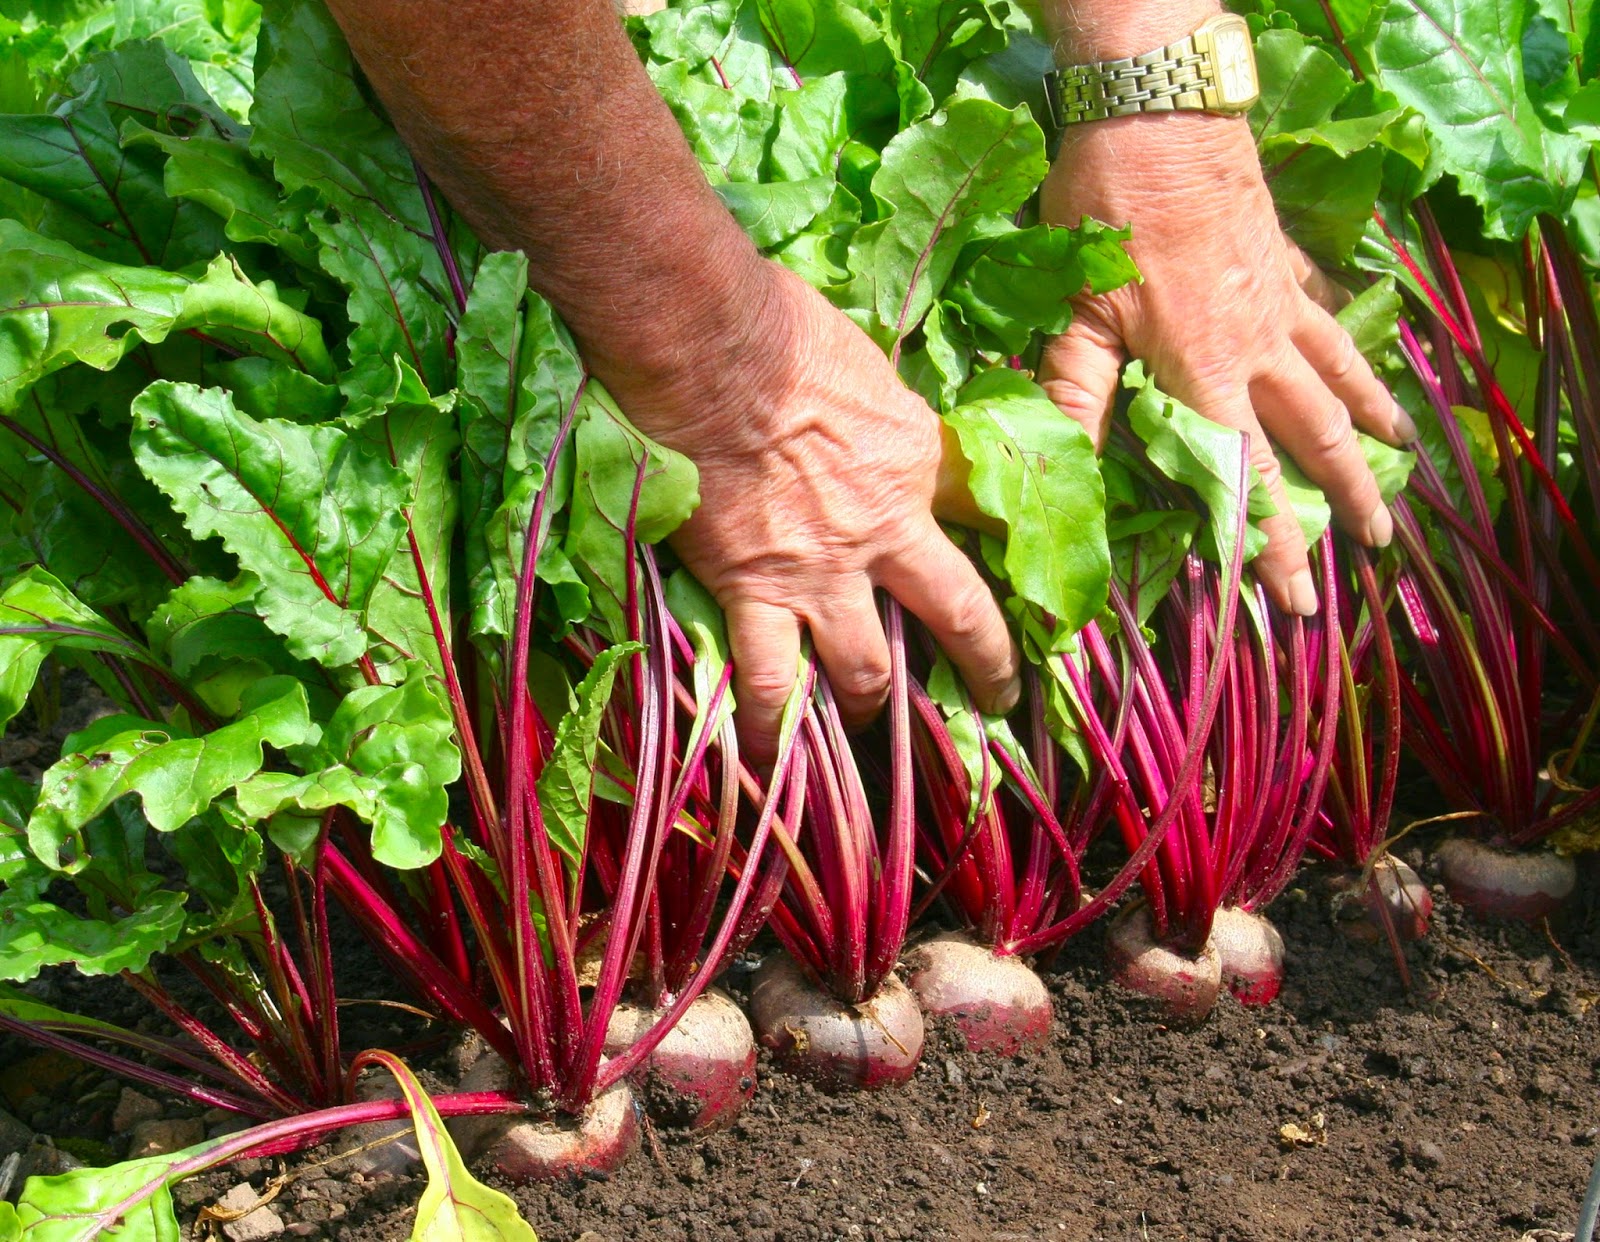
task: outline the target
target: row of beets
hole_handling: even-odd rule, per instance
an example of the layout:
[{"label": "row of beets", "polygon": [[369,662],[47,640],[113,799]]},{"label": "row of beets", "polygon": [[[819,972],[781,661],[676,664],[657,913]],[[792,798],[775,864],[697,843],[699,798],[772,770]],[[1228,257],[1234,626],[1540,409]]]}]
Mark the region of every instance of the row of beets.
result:
[{"label": "row of beets", "polygon": [[[1584,470],[1595,468],[1591,394],[1600,382],[1594,307],[1560,231],[1550,224],[1528,257],[1521,297],[1542,356],[1538,426],[1524,427],[1500,387],[1449,254],[1423,209],[1420,254],[1394,243],[1418,296],[1400,345],[1439,425],[1396,508],[1399,553],[1379,557],[1325,535],[1317,550],[1323,612],[1308,621],[1274,614],[1243,566],[1242,509],[1227,565],[1189,555],[1153,609],[1141,608],[1138,568],[1111,591],[1114,624],[1089,626],[1055,669],[1031,673],[1016,733],[949,710],[931,689],[947,671],[886,604],[894,677],[885,723],[867,739],[847,740],[823,679],[810,686],[764,792],[725,745],[688,751],[661,789],[699,788],[668,800],[706,834],[669,834],[634,921],[623,921],[615,861],[630,848],[621,825],[594,854],[611,936],[630,928],[632,997],[611,1016],[605,1047],[611,1079],[651,1077],[648,1104],[664,1121],[698,1127],[725,1124],[754,1089],[755,1045],[743,1013],[718,990],[683,1003],[765,924],[779,943],[752,981],[749,1010],[755,1036],[784,1068],[832,1090],[877,1087],[909,1079],[922,1052],[924,1014],[950,1019],[973,1049],[1008,1055],[1042,1045],[1051,1031],[1048,992],[1023,959],[1055,949],[1139,885],[1144,899],[1121,904],[1107,936],[1113,977],[1183,1019],[1203,1018],[1225,986],[1243,1004],[1268,1004],[1281,985],[1282,940],[1261,913],[1311,855],[1331,862],[1332,907],[1353,938],[1400,944],[1426,933],[1433,899],[1412,869],[1389,853],[1404,754],[1432,780],[1410,779],[1406,812],[1467,828],[1436,852],[1451,895],[1478,914],[1536,920],[1552,914],[1575,885],[1572,860],[1540,845],[1555,832],[1578,841],[1596,800],[1579,767],[1596,717],[1600,648],[1578,583],[1599,581],[1587,536],[1546,463],[1554,461],[1562,399],[1573,407]],[[468,1122],[476,1148],[515,1128],[523,1137],[498,1149],[501,1166],[528,1176],[616,1164],[631,1144],[630,1111],[617,1105],[589,1111],[585,1129],[547,1127],[560,1152],[528,1164],[528,1123]],[[1070,692],[1082,751],[1070,757],[1045,728],[1046,675]],[[1118,870],[1091,893],[1081,871],[1087,848],[1104,833],[1122,846]],[[719,934],[702,941],[721,872],[738,880]],[[1496,453],[1477,451],[1461,419],[1470,407],[1484,408]],[[645,603],[645,618],[668,628],[660,647],[687,655],[686,641]],[[743,797],[756,821],[750,835],[725,833]],[[1182,498],[1152,483],[1150,506],[1180,505]],[[935,905],[945,916],[904,945]],[[674,692],[687,718],[695,698],[681,685]],[[1437,791],[1445,809],[1416,804]]]},{"label": "row of beets", "polygon": [[[691,586],[660,574],[652,550],[633,543],[625,644],[581,628],[565,639],[610,758],[591,750],[571,791],[587,820],[576,849],[541,806],[562,726],[527,693],[495,706],[485,747],[441,629],[468,810],[435,863],[401,878],[374,859],[369,838],[343,807],[328,810],[308,863],[283,856],[287,903],[274,913],[252,880],[264,972],[237,974],[194,952],[176,958],[221,1005],[254,1053],[240,1054],[149,972],[124,976],[187,1037],[174,1042],[52,1017],[0,1012],[0,1027],[42,1039],[132,1076],[259,1119],[333,1105],[347,1095],[326,904],[341,903],[407,987],[440,1015],[479,1034],[489,1051],[440,1105],[465,1148],[524,1178],[616,1165],[637,1133],[628,1084],[652,1080],[643,1097],[665,1123],[724,1125],[754,1090],[755,1049],[744,1013],[710,983],[767,928],[777,942],[750,990],[754,1032],[781,1065],[832,1090],[903,1082],[921,1055],[924,1013],[950,1017],[973,1048],[1008,1054],[1039,1045],[1050,1034],[1049,996],[1024,960],[1051,951],[1121,903],[1108,935],[1114,978],[1191,1020],[1207,1013],[1224,985],[1245,1003],[1270,1003],[1280,986],[1282,944],[1261,914],[1309,853],[1343,867],[1339,903],[1355,929],[1399,943],[1425,932],[1432,901],[1415,874],[1388,853],[1406,750],[1469,834],[1440,851],[1447,885],[1483,913],[1541,918],[1573,887],[1572,863],[1538,847],[1551,833],[1580,831],[1600,794],[1584,789],[1583,757],[1600,707],[1600,641],[1585,602],[1600,566],[1554,472],[1564,407],[1573,410],[1583,485],[1600,495],[1592,394],[1600,390],[1600,333],[1586,282],[1556,226],[1527,248],[1520,300],[1540,361],[1537,422],[1526,427],[1501,388],[1450,255],[1420,204],[1421,246],[1393,245],[1411,299],[1399,346],[1436,420],[1395,510],[1398,546],[1380,557],[1324,534],[1316,551],[1323,611],[1308,620],[1275,614],[1245,568],[1245,506],[1212,543],[1221,555],[1141,567],[1138,556],[1112,586],[1111,617],[1029,674],[1022,706],[1009,723],[977,717],[932,644],[886,601],[893,678],[886,715],[870,735],[848,738],[825,680],[814,669],[792,701],[774,769],[762,776],[741,760],[727,702],[731,669],[707,656]],[[505,684],[528,686],[540,538],[528,539]],[[1143,462],[1131,437],[1118,445],[1152,513],[1193,504]],[[460,1114],[510,1111],[529,1089],[546,1122]],[[1047,724],[1051,710],[1073,721],[1069,748]],[[1469,409],[1484,410],[1486,430],[1464,425]]]}]

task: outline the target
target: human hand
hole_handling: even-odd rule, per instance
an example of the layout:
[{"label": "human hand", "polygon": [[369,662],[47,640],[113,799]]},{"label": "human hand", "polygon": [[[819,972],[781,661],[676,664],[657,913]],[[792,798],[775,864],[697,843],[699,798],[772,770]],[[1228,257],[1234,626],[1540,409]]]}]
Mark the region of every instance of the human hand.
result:
[{"label": "human hand", "polygon": [[669,378],[619,372],[602,377],[636,426],[696,461],[702,505],[672,541],[681,558],[723,607],[729,627],[742,741],[758,762],[773,758],[783,708],[795,680],[804,624],[847,723],[862,724],[880,708],[889,690],[889,654],[873,591],[881,586],[927,625],[985,710],[1007,711],[1019,697],[1018,658],[997,603],[972,564],[944,535],[930,512],[941,455],[940,421],[866,336],[795,274],[760,259],[743,332],[715,340],[691,340]]},{"label": "human hand", "polygon": [[1287,500],[1269,434],[1326,494],[1336,519],[1354,538],[1374,547],[1389,543],[1394,526],[1354,435],[1353,426],[1394,446],[1415,439],[1415,428],[1323,305],[1330,286],[1281,233],[1248,126],[1241,119],[1189,113],[1132,116],[1071,126],[1041,191],[1041,217],[1050,223],[1075,224],[1085,215],[1134,228],[1130,250],[1145,280],[1103,296],[1077,296],[1072,327],[1045,347],[1039,381],[1059,406],[1103,445],[1121,365],[1129,354],[1144,359],[1165,390],[1211,419],[1248,434],[1251,457],[1279,512],[1262,523],[1269,544],[1253,564],[1274,603],[1304,616],[1316,611],[1317,598],[1300,529]]}]

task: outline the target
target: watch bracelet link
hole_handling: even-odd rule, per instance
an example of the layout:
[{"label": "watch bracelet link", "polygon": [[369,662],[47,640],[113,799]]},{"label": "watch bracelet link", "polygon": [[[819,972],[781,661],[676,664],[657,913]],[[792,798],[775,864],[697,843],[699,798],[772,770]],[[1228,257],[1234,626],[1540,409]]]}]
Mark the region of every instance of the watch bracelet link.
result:
[{"label": "watch bracelet link", "polygon": [[1058,127],[1073,123],[1157,111],[1213,108],[1216,102],[1215,66],[1194,34],[1167,46],[1141,55],[1063,68],[1045,75],[1045,89],[1052,118]]}]

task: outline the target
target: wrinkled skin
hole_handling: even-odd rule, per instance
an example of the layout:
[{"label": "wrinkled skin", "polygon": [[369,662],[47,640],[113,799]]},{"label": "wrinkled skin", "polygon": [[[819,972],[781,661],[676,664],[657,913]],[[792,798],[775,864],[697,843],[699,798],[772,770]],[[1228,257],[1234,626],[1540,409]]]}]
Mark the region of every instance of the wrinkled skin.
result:
[{"label": "wrinkled skin", "polygon": [[761,290],[747,335],[712,349],[713,364],[686,368],[672,384],[631,384],[626,374],[609,380],[621,404],[641,429],[693,458],[700,472],[701,507],[674,539],[674,547],[726,611],[736,668],[742,735],[760,759],[770,759],[801,649],[801,624],[806,626],[847,722],[861,723],[880,707],[889,688],[889,654],[873,591],[882,586],[930,628],[986,709],[1006,711],[1018,700],[1017,660],[1001,612],[972,564],[945,536],[931,514],[942,443],[936,414],[904,385],[879,348],[799,277],[762,260]]}]

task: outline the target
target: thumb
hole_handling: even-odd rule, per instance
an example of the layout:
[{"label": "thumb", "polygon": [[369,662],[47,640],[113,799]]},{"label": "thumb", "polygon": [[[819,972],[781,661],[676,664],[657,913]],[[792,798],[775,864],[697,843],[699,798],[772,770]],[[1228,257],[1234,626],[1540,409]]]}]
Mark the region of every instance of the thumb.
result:
[{"label": "thumb", "polygon": [[1044,349],[1037,378],[1042,388],[1063,413],[1082,425],[1098,451],[1104,448],[1109,433],[1111,409],[1124,357],[1122,338],[1096,309],[1082,305],[1067,331],[1051,340]]}]

